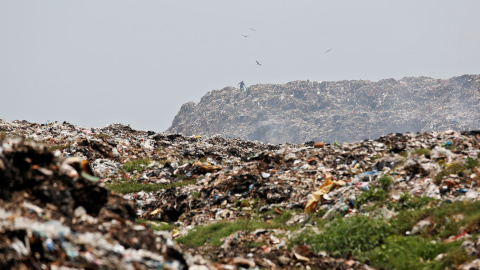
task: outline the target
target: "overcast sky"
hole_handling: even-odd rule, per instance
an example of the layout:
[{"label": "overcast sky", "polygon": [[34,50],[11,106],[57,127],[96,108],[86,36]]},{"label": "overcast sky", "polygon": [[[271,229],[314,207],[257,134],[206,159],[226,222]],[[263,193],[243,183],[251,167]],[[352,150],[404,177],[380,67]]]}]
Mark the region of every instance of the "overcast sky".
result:
[{"label": "overcast sky", "polygon": [[370,1],[309,1],[253,0],[111,1],[86,0],[78,1],[33,1],[0,0],[0,119],[23,120],[40,123],[47,121],[65,121],[85,127],[103,127],[113,123],[129,124],[136,129],[161,132],[167,129],[183,103],[191,101],[198,102],[203,95],[212,90],[236,85],[242,80],[247,84],[285,83],[296,80],[327,81],[362,79],[376,81],[387,78],[400,79],[407,76],[423,76],[441,78],[480,73],[480,0],[453,1],[449,0],[397,1],[380,0]]}]

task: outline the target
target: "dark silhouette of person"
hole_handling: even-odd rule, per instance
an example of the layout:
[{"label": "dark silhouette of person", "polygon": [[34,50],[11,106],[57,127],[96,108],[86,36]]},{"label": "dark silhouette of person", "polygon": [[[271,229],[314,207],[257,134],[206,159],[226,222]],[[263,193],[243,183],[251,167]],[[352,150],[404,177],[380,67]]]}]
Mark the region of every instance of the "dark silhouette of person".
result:
[{"label": "dark silhouette of person", "polygon": [[242,81],[238,84],[240,88],[240,90],[246,90],[246,86],[244,82]]}]

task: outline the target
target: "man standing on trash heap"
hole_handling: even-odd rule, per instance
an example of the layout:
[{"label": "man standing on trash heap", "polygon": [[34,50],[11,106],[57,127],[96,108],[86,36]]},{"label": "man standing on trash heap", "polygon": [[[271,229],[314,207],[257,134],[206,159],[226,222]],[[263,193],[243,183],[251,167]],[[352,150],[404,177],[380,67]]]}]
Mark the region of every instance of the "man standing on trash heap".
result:
[{"label": "man standing on trash heap", "polygon": [[246,86],[244,82],[243,83],[243,79],[238,85],[240,86],[240,90],[245,90]]},{"label": "man standing on trash heap", "polygon": [[322,200],[323,196],[324,195],[337,186],[343,186],[346,184],[343,180],[333,181],[331,180],[332,176],[329,172],[325,176],[325,180],[323,184],[318,188],[318,190],[313,193],[312,194],[309,200],[308,200],[304,209],[304,212],[308,214],[313,213],[318,203]]}]

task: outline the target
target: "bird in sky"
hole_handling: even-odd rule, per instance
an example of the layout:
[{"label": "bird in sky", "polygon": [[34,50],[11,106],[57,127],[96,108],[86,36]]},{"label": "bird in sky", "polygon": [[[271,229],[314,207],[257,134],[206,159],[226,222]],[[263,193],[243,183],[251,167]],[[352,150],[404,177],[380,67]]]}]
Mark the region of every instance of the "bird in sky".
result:
[{"label": "bird in sky", "polygon": [[257,32],[258,31],[252,28],[247,28],[253,31]]},{"label": "bird in sky", "polygon": [[256,64],[262,66],[262,64],[257,61],[256,60]]},{"label": "bird in sky", "polygon": [[244,35],[242,34],[243,37],[248,37],[248,35]]},{"label": "bird in sky", "polygon": [[331,48],[324,53],[326,53],[330,52],[333,48]]}]

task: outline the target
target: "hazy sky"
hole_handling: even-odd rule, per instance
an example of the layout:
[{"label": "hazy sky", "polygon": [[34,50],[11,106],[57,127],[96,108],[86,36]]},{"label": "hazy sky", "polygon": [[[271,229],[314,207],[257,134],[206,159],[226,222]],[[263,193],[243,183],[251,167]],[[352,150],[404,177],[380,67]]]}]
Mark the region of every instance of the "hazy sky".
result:
[{"label": "hazy sky", "polygon": [[[27,120],[32,122],[63,121],[86,127],[103,127],[113,123],[130,124],[134,129],[160,131],[166,130],[183,103],[191,101],[198,102],[206,92],[228,86],[236,86],[242,79],[247,84],[284,83],[295,80],[330,81],[356,79],[378,80],[386,78],[400,79],[407,76],[424,76],[441,78],[480,73],[480,0],[446,1],[442,0],[402,1],[377,0],[373,1],[328,1],[234,0],[130,1],[96,0],[68,1],[34,1],[0,0],[0,118],[10,120]],[[258,60],[263,66],[256,66]]]}]

